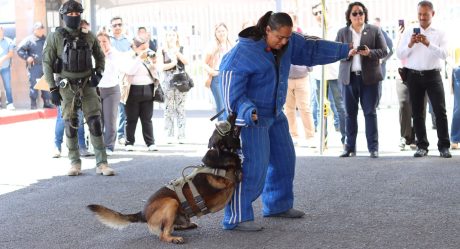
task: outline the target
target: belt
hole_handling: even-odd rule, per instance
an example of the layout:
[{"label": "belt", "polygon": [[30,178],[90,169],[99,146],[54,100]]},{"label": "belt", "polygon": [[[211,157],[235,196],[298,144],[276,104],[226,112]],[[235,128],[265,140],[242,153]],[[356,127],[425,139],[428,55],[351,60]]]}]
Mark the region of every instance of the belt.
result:
[{"label": "belt", "polygon": [[423,75],[428,74],[436,73],[441,71],[440,69],[424,70],[417,70],[409,69],[409,73],[410,71],[413,75],[414,74],[421,76],[425,76]]},{"label": "belt", "polygon": [[90,78],[88,77],[83,77],[85,78],[73,79],[68,79],[68,82],[71,84],[80,85],[84,85],[82,84]]},{"label": "belt", "polygon": [[362,71],[352,71],[351,73],[356,75],[357,76],[361,75],[362,73]]}]

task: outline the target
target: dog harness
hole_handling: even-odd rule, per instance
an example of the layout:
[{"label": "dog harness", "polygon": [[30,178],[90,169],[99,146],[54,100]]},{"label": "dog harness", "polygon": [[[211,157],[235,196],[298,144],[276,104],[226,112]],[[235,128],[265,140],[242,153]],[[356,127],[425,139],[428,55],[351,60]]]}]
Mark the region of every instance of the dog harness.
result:
[{"label": "dog harness", "polygon": [[[198,191],[193,181],[196,175],[201,174],[209,174],[225,178],[233,182],[237,182],[241,181],[241,170],[234,170],[233,172],[229,170],[212,168],[206,166],[204,164],[197,166],[189,166],[183,169],[182,173],[182,177],[172,181],[165,186],[174,191],[177,195],[179,199],[181,206],[185,213],[188,218],[195,216],[201,216],[209,213],[210,212],[205,203],[204,200]],[[194,212],[189,202],[186,198],[183,191],[185,184],[189,184],[188,185],[193,196],[193,200],[195,204],[199,209],[199,212]],[[195,168],[190,175],[184,176],[184,171],[189,168]]]}]

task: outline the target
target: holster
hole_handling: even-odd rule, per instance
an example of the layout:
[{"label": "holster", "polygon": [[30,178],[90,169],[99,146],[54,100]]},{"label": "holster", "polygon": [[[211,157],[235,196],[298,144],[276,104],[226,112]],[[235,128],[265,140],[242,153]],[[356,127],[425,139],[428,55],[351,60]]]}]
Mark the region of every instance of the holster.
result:
[{"label": "holster", "polygon": [[402,68],[398,68],[398,72],[403,82],[407,82],[407,80],[408,68],[404,67]]}]

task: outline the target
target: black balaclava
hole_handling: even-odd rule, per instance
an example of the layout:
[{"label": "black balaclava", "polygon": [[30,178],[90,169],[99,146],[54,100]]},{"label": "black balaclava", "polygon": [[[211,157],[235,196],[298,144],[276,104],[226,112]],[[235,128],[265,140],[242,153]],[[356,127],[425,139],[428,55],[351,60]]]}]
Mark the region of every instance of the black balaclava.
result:
[{"label": "black balaclava", "polygon": [[63,15],[63,20],[67,27],[71,28],[72,29],[77,29],[79,27],[81,19],[81,17],[80,15],[76,16],[73,16]]}]

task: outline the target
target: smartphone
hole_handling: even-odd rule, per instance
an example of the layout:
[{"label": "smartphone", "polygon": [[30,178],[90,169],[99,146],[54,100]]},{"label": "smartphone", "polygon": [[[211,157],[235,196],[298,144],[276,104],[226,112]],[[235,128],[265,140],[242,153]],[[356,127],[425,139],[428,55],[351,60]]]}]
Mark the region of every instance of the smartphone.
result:
[{"label": "smartphone", "polygon": [[361,51],[366,50],[366,49],[365,45],[361,45],[357,47],[357,51]]},{"label": "smartphone", "polygon": [[420,28],[414,28],[413,31],[414,34],[420,34]]},{"label": "smartphone", "polygon": [[405,20],[402,19],[398,20],[398,26],[400,27],[404,27],[405,26],[404,21]]}]

